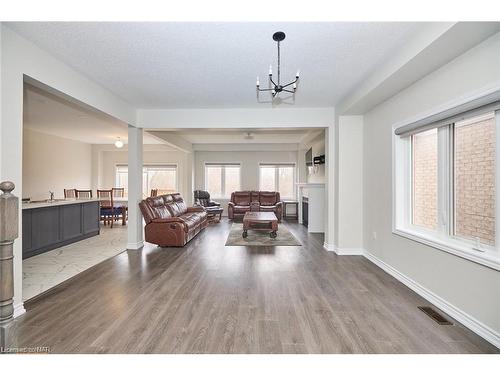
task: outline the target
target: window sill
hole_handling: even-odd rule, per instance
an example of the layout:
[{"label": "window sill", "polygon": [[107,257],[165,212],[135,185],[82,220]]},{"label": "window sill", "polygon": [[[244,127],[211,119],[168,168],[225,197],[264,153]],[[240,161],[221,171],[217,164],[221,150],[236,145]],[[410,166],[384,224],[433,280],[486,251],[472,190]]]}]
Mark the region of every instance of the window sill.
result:
[{"label": "window sill", "polygon": [[461,241],[447,238],[442,238],[426,233],[422,233],[415,230],[409,229],[395,228],[392,233],[426,245],[438,249],[485,266],[496,270],[500,272],[500,254],[496,251],[487,249],[483,252],[472,249],[472,247]]}]

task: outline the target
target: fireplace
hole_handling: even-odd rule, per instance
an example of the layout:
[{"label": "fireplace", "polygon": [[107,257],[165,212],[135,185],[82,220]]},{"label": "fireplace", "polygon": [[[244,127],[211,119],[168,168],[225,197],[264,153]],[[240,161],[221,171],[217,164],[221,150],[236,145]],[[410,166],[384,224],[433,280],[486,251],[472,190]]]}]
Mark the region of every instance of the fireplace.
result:
[{"label": "fireplace", "polygon": [[309,206],[309,202],[308,197],[303,196],[302,199],[302,224],[307,227],[308,225],[308,218]]},{"label": "fireplace", "polygon": [[299,223],[300,223],[306,226],[309,233],[325,233],[325,183],[297,183],[298,191]]}]

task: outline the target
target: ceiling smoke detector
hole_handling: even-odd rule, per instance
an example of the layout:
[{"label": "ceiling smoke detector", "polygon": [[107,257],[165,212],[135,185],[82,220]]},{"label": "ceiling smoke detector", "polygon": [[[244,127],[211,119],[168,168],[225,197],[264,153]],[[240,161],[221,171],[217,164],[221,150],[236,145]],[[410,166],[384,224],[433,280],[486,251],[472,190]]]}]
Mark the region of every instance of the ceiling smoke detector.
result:
[{"label": "ceiling smoke detector", "polygon": [[245,132],[244,135],[244,139],[249,140],[255,139],[254,138],[254,137],[252,133],[250,132]]}]

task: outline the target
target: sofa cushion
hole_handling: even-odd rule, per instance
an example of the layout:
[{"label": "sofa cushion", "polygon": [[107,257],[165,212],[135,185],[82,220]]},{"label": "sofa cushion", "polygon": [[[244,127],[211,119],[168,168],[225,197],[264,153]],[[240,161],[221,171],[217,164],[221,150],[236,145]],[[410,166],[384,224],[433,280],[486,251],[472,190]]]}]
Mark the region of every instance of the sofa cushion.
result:
[{"label": "sofa cushion", "polygon": [[251,201],[251,193],[247,191],[244,191],[240,192],[234,192],[232,202],[237,206],[249,206]]},{"label": "sofa cushion", "polygon": [[186,227],[185,228],[186,232],[189,232],[196,229],[197,227],[201,225],[203,221],[206,217],[207,213],[203,211],[201,212],[196,212],[183,214],[178,218],[184,222]]},{"label": "sofa cushion", "polygon": [[164,201],[162,197],[151,197],[146,199],[146,200],[151,208],[154,216],[154,218],[168,218],[172,216],[170,212],[165,205]]},{"label": "sofa cushion", "polygon": [[183,214],[187,212],[187,206],[184,200],[180,194],[178,193],[172,195],[174,201],[177,205],[180,213]]},{"label": "sofa cushion", "polygon": [[163,196],[165,200],[166,205],[172,216],[177,217],[181,216],[187,212],[187,207],[184,201],[180,195],[178,194],[174,194],[172,195],[167,195]]},{"label": "sofa cushion", "polygon": [[248,211],[250,211],[250,205],[235,205],[233,208],[233,212],[236,213],[244,213]]},{"label": "sofa cushion", "polygon": [[260,192],[259,197],[259,201],[261,206],[272,206],[276,205],[277,201],[277,193],[275,192]]}]

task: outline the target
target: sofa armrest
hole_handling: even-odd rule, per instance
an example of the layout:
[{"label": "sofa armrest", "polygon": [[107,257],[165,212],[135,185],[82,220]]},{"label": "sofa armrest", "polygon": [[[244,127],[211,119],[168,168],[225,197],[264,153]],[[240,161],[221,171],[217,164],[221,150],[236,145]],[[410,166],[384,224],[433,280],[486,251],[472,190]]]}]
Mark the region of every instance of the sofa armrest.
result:
[{"label": "sofa armrest", "polygon": [[230,201],[229,203],[228,201],[228,206],[230,207],[234,207],[235,205],[235,203]]},{"label": "sofa armrest", "polygon": [[276,215],[279,221],[281,222],[283,215],[283,203],[284,202],[281,201],[277,202],[275,206],[276,206]]},{"label": "sofa armrest", "polygon": [[218,202],[214,201],[210,201],[210,206],[219,206],[219,208],[221,204]]},{"label": "sofa armrest", "polygon": [[205,210],[206,209],[202,206],[192,206],[194,207],[189,207],[187,208],[187,212],[204,212]]}]

